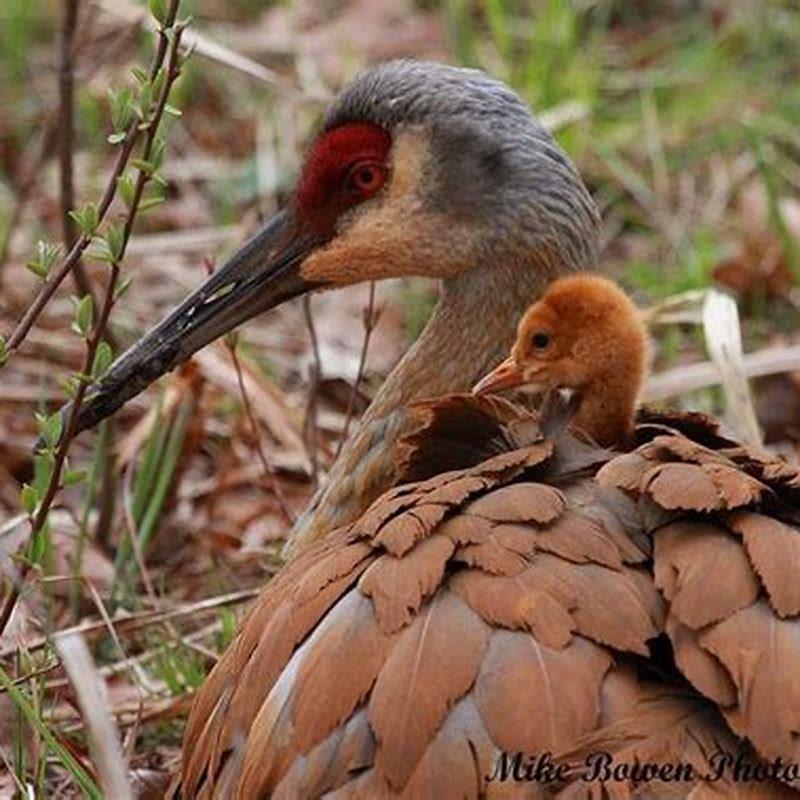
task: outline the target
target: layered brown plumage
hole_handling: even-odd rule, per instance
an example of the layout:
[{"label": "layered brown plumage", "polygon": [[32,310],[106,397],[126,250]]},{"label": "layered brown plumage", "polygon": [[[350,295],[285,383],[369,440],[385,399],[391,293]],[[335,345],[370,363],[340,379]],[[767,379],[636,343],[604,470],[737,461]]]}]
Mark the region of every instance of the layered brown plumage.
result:
[{"label": "layered brown plumage", "polygon": [[[608,364],[592,356],[586,340],[602,337],[606,325],[634,327],[608,350],[621,366],[642,357],[644,332],[629,301],[607,280],[579,277],[556,283],[521,324],[513,368],[551,390],[566,385],[576,394],[566,405],[552,394],[540,417],[498,398],[458,395],[413,405],[415,428],[402,442],[399,471],[406,482],[385,494],[362,516],[289,565],[265,591],[197,697],[187,728],[181,786],[184,797],[366,798],[619,797],[793,797],[796,789],[777,780],[736,781],[732,768],[737,759],[751,770],[777,759],[797,763],[800,592],[793,578],[800,550],[798,473],[788,466],[722,438],[715,423],[700,415],[641,415],[637,425],[622,425],[629,452],[598,447],[587,434],[606,431],[599,408],[615,420],[630,419],[642,376],[631,369],[626,382],[593,380]],[[625,773],[610,781],[587,782],[587,759],[600,750],[622,764],[684,764],[678,782]],[[491,780],[505,754],[548,754],[566,769],[552,782]],[[592,325],[573,325],[581,304],[569,302],[557,317],[539,313],[564,288],[591,294],[601,312]],[[548,347],[527,347],[530,336],[540,334],[547,318]],[[575,413],[576,426],[565,431],[568,410]],[[794,783],[790,772],[770,775]],[[731,763],[720,768],[720,750]]]},{"label": "layered brown plumage", "polygon": [[[583,781],[550,786],[488,782],[502,753],[553,753],[580,765],[589,751],[607,750],[626,760],[691,761],[698,775],[673,796],[719,796],[784,797],[792,793],[771,784],[738,788],[728,780],[706,784],[701,777],[714,771],[709,761],[720,747],[756,763],[758,755],[729,732],[720,714],[766,758],[791,757],[795,729],[791,677],[797,674],[796,622],[786,616],[791,590],[775,584],[786,551],[771,538],[798,535],[764,514],[764,492],[791,500],[799,479],[786,468],[730,445],[702,418],[650,420],[637,428],[638,447],[626,455],[596,448],[572,434],[542,436],[538,419],[498,399],[456,396],[416,407],[420,429],[405,442],[404,474],[419,479],[387,493],[361,518],[294,562],[267,588],[195,702],[186,735],[182,790],[187,797],[287,798],[548,796],[557,789],[582,797]],[[664,631],[674,643],[677,667],[652,657],[650,642]],[[618,796],[657,796],[621,783]],[[696,469],[709,479],[698,493]],[[680,683],[679,669],[697,690]]]}]

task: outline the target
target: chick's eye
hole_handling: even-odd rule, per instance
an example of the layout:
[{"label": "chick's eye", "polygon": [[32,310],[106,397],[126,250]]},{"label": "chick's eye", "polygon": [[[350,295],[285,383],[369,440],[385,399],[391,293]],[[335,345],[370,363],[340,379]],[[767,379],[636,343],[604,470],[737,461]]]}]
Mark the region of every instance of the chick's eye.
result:
[{"label": "chick's eye", "polygon": [[542,350],[549,346],[551,339],[549,334],[540,330],[532,335],[531,340],[534,348]]},{"label": "chick's eye", "polygon": [[380,166],[376,164],[361,164],[353,168],[349,174],[347,182],[349,189],[355,193],[365,197],[372,195],[381,188],[385,181],[386,175],[385,170]]}]

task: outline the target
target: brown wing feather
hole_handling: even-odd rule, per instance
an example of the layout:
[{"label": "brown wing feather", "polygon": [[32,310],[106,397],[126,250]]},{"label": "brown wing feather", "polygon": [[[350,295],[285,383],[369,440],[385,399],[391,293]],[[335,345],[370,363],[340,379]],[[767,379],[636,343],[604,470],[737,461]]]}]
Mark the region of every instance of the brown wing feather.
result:
[{"label": "brown wing feather", "polygon": [[[723,528],[717,525],[687,520],[673,523],[659,530],[655,536],[655,583],[671,603],[671,612],[683,623],[695,629],[723,619],[754,602],[759,592],[758,582],[740,543]],[[709,591],[709,580],[713,580],[713,591]]]},{"label": "brown wing feather", "polygon": [[467,692],[473,683],[482,660],[489,631],[484,622],[452,592],[443,591],[418,614],[412,624],[402,633],[380,672],[369,700],[368,717],[379,743],[376,764],[395,790],[404,787],[451,706]]},{"label": "brown wing feather", "polygon": [[562,515],[549,525],[543,528],[535,540],[537,548],[577,563],[596,563],[615,569],[622,568],[622,554],[618,545],[601,524],[589,517],[571,512]]},{"label": "brown wing feather", "polygon": [[748,556],[766,589],[772,606],[781,617],[793,617],[800,614],[800,529],[769,516],[751,512],[736,512],[727,519],[731,528],[742,536]]},{"label": "brown wing feather", "polygon": [[542,579],[541,573],[530,568],[515,577],[494,576],[477,569],[464,570],[455,574],[451,580],[452,589],[488,624],[515,630],[527,630],[534,634],[538,640],[548,647],[560,649],[566,646],[571,639],[575,624],[570,613],[576,603],[576,598],[565,583],[549,576]]},{"label": "brown wing feather", "polygon": [[565,499],[557,489],[543,484],[522,482],[501,487],[474,500],[465,508],[468,513],[496,522],[534,522],[542,524],[550,522],[560,515],[565,507]]},{"label": "brown wing feather", "polygon": [[564,581],[578,600],[572,615],[579,633],[599,643],[609,645],[618,649],[645,655],[649,653],[647,642],[662,630],[664,613],[662,602],[651,582],[644,574],[630,567],[618,571],[594,564],[573,564],[549,555],[543,555],[536,561],[535,568]]},{"label": "brown wing feather", "polygon": [[399,558],[387,553],[374,561],[361,577],[359,587],[362,593],[373,600],[378,621],[384,631],[392,633],[409,624],[425,598],[434,592],[441,582],[446,564],[454,549],[454,543],[444,535],[436,534],[420,542],[403,557]]},{"label": "brown wing feather", "polygon": [[765,601],[761,600],[731,616],[702,634],[699,640],[702,645],[718,658],[728,671],[737,690],[743,729],[759,751],[767,758],[783,757],[796,761],[800,760],[800,749],[797,735],[800,730],[800,629],[796,621],[780,620]]},{"label": "brown wing feather", "polygon": [[490,736],[500,749],[510,753],[534,753],[562,747],[595,726],[599,713],[599,692],[602,681],[611,664],[611,656],[600,647],[577,636],[567,647],[560,649],[549,648],[538,641],[532,634],[514,631],[494,630],[474,690],[475,702]]}]

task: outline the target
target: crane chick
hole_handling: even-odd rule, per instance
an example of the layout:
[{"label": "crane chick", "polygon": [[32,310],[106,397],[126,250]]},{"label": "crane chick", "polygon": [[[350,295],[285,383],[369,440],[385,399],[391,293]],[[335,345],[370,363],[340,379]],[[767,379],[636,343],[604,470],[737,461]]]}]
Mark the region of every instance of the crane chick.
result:
[{"label": "crane chick", "polygon": [[647,335],[640,313],[628,296],[612,281],[595,275],[579,274],[555,280],[547,289],[540,299],[528,308],[520,321],[516,339],[509,357],[476,384],[472,391],[481,394],[492,393],[502,389],[519,388],[542,392],[565,388],[576,393],[573,424],[603,446],[625,446],[633,432],[638,398],[646,375]]}]

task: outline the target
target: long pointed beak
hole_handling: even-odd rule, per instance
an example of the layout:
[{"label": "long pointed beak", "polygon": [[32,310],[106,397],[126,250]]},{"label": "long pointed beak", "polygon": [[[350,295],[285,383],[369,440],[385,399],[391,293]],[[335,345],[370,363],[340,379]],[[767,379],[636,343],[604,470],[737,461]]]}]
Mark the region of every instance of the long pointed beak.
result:
[{"label": "long pointed beak", "polygon": [[513,357],[509,357],[500,364],[492,371],[479,380],[472,389],[473,394],[490,394],[505,389],[517,388],[524,384],[525,380],[522,369]]},{"label": "long pointed beak", "polygon": [[109,416],[165,373],[174,369],[201,348],[256,315],[317,287],[300,276],[299,268],[306,255],[323,242],[300,232],[289,211],[282,211],[276,215],[203,284],[193,292],[169,315],[114,362],[104,377],[89,390],[79,413],[77,431],[82,431]]}]

